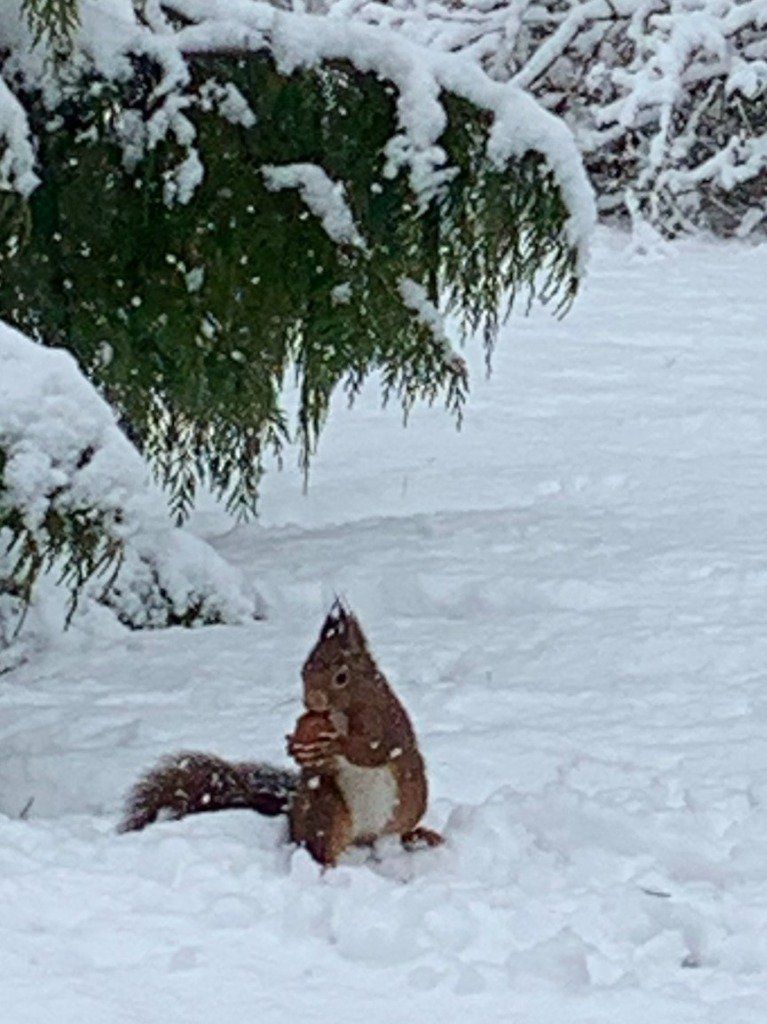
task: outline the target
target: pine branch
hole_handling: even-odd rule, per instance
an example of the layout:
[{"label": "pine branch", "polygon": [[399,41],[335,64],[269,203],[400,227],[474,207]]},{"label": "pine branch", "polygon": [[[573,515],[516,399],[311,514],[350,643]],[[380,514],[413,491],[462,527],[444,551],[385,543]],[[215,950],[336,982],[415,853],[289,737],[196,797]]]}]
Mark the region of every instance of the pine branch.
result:
[{"label": "pine branch", "polygon": [[79,0],[22,0],[22,10],[33,33],[35,44],[46,42],[53,54],[61,58],[69,51],[73,36],[79,25]]}]

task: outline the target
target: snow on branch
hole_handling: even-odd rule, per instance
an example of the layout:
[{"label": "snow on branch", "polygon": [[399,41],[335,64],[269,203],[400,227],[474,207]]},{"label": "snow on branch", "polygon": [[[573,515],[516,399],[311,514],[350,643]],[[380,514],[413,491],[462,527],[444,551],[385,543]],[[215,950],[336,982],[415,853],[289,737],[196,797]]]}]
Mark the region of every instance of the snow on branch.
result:
[{"label": "snow on branch", "polygon": [[389,142],[387,173],[393,177],[402,165],[409,167],[412,188],[425,204],[454,173],[438,141],[448,122],[440,97],[443,91],[459,96],[493,115],[493,126],[488,144],[488,155],[499,168],[530,150],[540,153],[553,171],[570,213],[569,234],[571,242],[584,252],[594,219],[593,197],[572,136],[560,120],[542,109],[533,99],[513,84],[493,82],[477,65],[451,54],[431,51],[390,32],[351,22],[309,15],[276,12],[271,41],[279,66],[288,72],[300,66],[316,66],[324,61],[347,59],[360,70],[374,72],[395,84],[401,133]]},{"label": "snow on branch", "polygon": [[330,239],[339,244],[364,249],[365,243],[354,221],[353,215],[345,199],[343,185],[333,181],[321,167],[306,162],[279,166],[263,166],[262,171],[267,187],[271,192],[286,189],[297,189],[307,207],[321,222]]},{"label": "snow on branch", "polygon": [[[79,371],[74,359],[63,350],[41,347],[0,321],[0,610],[0,649],[9,648],[31,602],[34,619],[38,583],[46,576],[67,582],[70,594],[86,606],[96,600],[110,607],[124,623],[135,628],[165,625],[240,620],[254,613],[257,598],[240,576],[207,545],[169,523],[163,495],[152,485],[145,463],[115,423],[113,413]],[[60,592],[57,615],[59,628],[66,614]]]},{"label": "snow on branch", "polygon": [[[399,131],[387,147],[390,174],[406,166],[415,191],[425,202],[451,178],[439,140],[445,121],[442,91],[455,93],[492,112],[495,126],[492,154],[501,162],[530,148],[540,151],[552,166],[572,214],[570,236],[581,244],[592,214],[586,181],[578,171],[578,149],[596,186],[601,214],[625,216],[631,206],[667,235],[699,226],[741,235],[767,230],[767,157],[763,141],[767,103],[767,0],[503,0],[399,0],[395,5],[372,0],[312,0],[310,14],[257,0],[152,0],[150,15],[137,20],[129,0],[84,0],[78,43],[82,56],[108,78],[123,74],[131,54],[152,57],[165,69],[158,93],[158,120],[168,132],[184,126],[181,110],[164,111],[165,101],[183,95],[190,62],[201,55],[269,51],[285,71],[341,59],[386,78],[396,85]],[[0,25],[0,45],[25,72],[41,63],[26,55],[13,26],[14,0],[6,27]],[[22,121],[12,135],[13,160],[23,170],[11,176],[29,186],[30,153]],[[183,198],[190,190],[169,188],[169,198]],[[558,115],[548,123],[540,107]],[[0,96],[0,126],[7,100]],[[575,135],[576,148],[562,120]],[[150,131],[145,144],[155,144]]]},{"label": "snow on branch", "polygon": [[428,297],[426,289],[421,285],[409,278],[402,278],[399,284],[399,291],[405,306],[414,313],[418,321],[427,328],[434,341],[440,350],[444,359],[451,364],[459,375],[465,378],[467,374],[467,368],[464,360],[451,344],[445,325],[445,318],[439,309]]},{"label": "snow on branch", "polygon": [[28,121],[23,107],[0,77],[0,190],[14,190],[25,196],[30,195],[40,180],[34,170],[35,162],[34,151]]},{"label": "snow on branch", "polygon": [[[167,188],[167,202],[187,201],[205,174],[195,151],[195,131],[187,112],[200,99],[189,87],[191,61],[204,56],[268,52],[286,75],[299,68],[316,68],[330,61],[348,61],[361,72],[374,73],[395,85],[399,128],[386,148],[388,176],[406,168],[420,205],[425,206],[455,175],[439,142],[448,122],[442,96],[447,91],[490,113],[493,122],[487,155],[499,167],[531,150],[541,154],[552,170],[571,216],[567,236],[583,257],[595,215],[594,200],[574,139],[564,123],[512,83],[493,81],[475,61],[412,41],[396,30],[366,23],[364,17],[345,18],[283,10],[261,0],[154,0],[149,15],[140,19],[129,0],[81,0],[80,23],[74,37],[70,68],[79,66],[106,80],[128,80],[134,72],[137,57],[152,61],[161,69],[161,77],[153,92],[151,118],[128,116],[117,126],[128,164],[168,137],[187,149],[186,163]],[[54,70],[23,37],[17,0],[12,0],[11,17],[0,24],[0,52],[11,53],[13,69],[27,87],[38,87],[52,99],[63,87]],[[10,147],[16,161],[29,158],[20,138],[15,137]]]},{"label": "snow on branch", "polygon": [[701,226],[722,233],[746,235],[755,230],[767,231],[767,155],[764,143],[767,96],[767,1],[759,0],[589,0],[575,4],[557,0],[403,0],[392,6],[366,0],[324,0],[320,6],[332,18],[383,27],[434,51],[454,53],[470,59],[496,81],[511,81],[529,90],[542,105],[560,115],[571,126],[597,191],[599,210],[605,215],[638,212],[667,235]]}]

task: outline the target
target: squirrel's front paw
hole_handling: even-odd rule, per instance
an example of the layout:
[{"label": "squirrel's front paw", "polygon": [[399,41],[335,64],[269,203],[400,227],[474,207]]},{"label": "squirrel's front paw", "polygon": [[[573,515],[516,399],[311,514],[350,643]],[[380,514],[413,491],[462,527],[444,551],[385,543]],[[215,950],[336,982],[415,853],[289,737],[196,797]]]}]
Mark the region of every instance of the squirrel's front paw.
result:
[{"label": "squirrel's front paw", "polygon": [[294,733],[287,737],[287,751],[302,768],[318,768],[332,761],[339,752],[339,734],[326,713],[308,712],[299,718]]},{"label": "squirrel's front paw", "polygon": [[293,743],[288,744],[288,752],[301,768],[314,768],[318,769],[332,765],[335,757],[338,753],[337,744],[333,739],[306,745]]}]

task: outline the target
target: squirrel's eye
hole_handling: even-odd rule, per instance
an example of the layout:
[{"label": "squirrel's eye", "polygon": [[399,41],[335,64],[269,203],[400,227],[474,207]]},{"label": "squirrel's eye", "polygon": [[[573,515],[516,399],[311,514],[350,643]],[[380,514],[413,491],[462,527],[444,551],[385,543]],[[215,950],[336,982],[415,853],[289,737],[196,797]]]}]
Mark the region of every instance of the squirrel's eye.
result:
[{"label": "squirrel's eye", "polygon": [[348,681],[348,670],[345,668],[340,668],[335,674],[333,678],[333,684],[338,687],[342,687],[346,685]]}]

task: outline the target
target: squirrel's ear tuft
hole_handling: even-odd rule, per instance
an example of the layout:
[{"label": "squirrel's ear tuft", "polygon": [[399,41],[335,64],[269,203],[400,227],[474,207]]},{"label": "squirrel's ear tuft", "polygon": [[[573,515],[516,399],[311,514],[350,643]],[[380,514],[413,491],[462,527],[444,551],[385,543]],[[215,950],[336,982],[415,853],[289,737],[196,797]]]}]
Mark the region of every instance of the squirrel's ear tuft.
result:
[{"label": "squirrel's ear tuft", "polygon": [[336,598],[323,624],[320,634],[320,642],[333,638],[337,638],[343,647],[350,650],[360,650],[365,649],[366,643],[364,635],[358,621],[354,615],[343,603],[340,598]]},{"label": "squirrel's ear tuft", "polygon": [[349,625],[349,614],[340,599],[336,598],[324,622],[320,632],[320,641],[328,640],[335,637],[343,640],[347,634]]},{"label": "squirrel's ear tuft", "polygon": [[344,638],[344,645],[348,650],[360,653],[367,650],[367,641],[357,618],[352,613],[347,613],[346,622],[346,632]]}]

